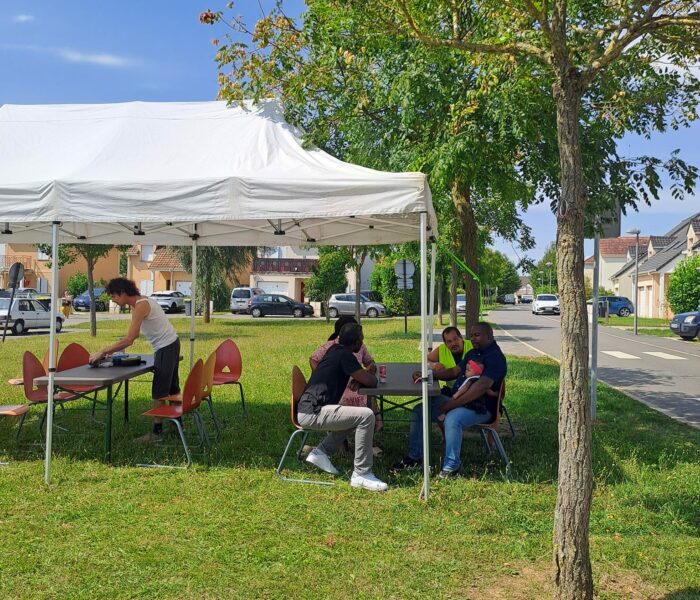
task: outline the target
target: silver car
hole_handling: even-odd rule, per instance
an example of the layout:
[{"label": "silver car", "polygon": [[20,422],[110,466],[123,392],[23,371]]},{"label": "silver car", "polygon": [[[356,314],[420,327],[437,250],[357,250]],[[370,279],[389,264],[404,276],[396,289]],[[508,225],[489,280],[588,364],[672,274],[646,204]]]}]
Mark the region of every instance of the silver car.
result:
[{"label": "silver car", "polygon": [[64,316],[60,314],[53,314],[40,303],[35,300],[24,298],[15,298],[10,309],[10,298],[0,298],[0,327],[4,327],[4,323],[9,311],[9,317],[8,326],[14,335],[21,335],[30,329],[39,328],[50,328],[53,319],[56,328],[56,332],[60,332],[63,326]]},{"label": "silver car", "polygon": [[[350,294],[335,294],[331,296],[328,303],[329,317],[336,318],[340,315],[355,315],[355,305],[356,295],[352,293]],[[378,302],[369,300],[367,297],[361,294],[360,297],[360,313],[371,318],[375,318],[386,314],[386,309],[384,305]]]},{"label": "silver car", "polygon": [[154,292],[150,297],[156,301],[165,312],[177,312],[185,310],[185,300],[186,296],[180,292],[171,290],[171,291]]}]

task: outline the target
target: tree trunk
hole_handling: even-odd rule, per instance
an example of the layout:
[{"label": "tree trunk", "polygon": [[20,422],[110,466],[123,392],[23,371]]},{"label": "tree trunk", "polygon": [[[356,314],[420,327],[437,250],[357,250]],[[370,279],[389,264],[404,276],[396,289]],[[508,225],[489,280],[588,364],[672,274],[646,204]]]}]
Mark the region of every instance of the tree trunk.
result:
[{"label": "tree trunk", "polygon": [[561,350],[558,433],[559,445],[558,492],[554,520],[553,548],[555,572],[556,598],[569,600],[593,598],[592,572],[589,553],[589,520],[592,495],[591,428],[588,389],[588,335],[583,270],[583,240],[586,191],[584,184],[578,120],[581,94],[578,73],[572,69],[563,70],[554,89],[557,112],[557,127],[561,174],[561,197],[557,220],[557,278],[560,283],[561,323]]},{"label": "tree trunk", "polygon": [[[359,257],[355,256],[355,298],[355,318],[359,324],[361,321],[360,301],[361,283],[361,269],[365,261],[367,254],[367,248],[363,248],[360,253]],[[357,254],[357,248],[355,248],[353,254]]]},{"label": "tree trunk", "polygon": [[[478,240],[476,220],[471,202],[471,187],[467,184],[453,182],[451,186],[452,199],[457,212],[461,229],[461,257],[465,263],[474,273],[478,273],[478,265],[477,254]],[[464,273],[465,279],[465,298],[466,302],[465,317],[465,323],[467,335],[471,327],[479,321],[479,284],[469,272]]]},{"label": "tree trunk", "polygon": [[209,323],[211,319],[210,305],[211,289],[211,282],[210,278],[207,278],[204,284],[204,292],[203,323]]},{"label": "tree trunk", "polygon": [[457,321],[456,300],[458,276],[459,276],[457,266],[453,261],[451,264],[450,296],[450,325],[457,328]]},{"label": "tree trunk", "polygon": [[443,290],[444,282],[442,276],[438,276],[436,281],[437,287],[437,310],[438,320],[440,327],[444,326],[443,311]]},{"label": "tree trunk", "polygon": [[97,333],[96,322],[96,301],[93,296],[94,286],[94,262],[95,262],[89,253],[86,257],[87,276],[88,284],[88,294],[90,301],[90,333],[92,337],[96,337]]}]

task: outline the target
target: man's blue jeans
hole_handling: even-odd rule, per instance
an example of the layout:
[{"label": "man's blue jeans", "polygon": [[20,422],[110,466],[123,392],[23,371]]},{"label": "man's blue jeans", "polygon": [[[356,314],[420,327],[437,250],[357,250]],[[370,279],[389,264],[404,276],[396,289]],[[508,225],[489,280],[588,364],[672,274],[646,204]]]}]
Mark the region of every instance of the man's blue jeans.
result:
[{"label": "man's blue jeans", "polygon": [[[445,455],[442,470],[457,471],[461,463],[460,458],[463,430],[475,424],[487,423],[493,420],[490,413],[480,414],[465,406],[461,406],[447,412],[444,422],[445,432]],[[422,460],[423,454],[422,419],[422,403],[413,408],[410,428],[409,457],[415,460]],[[452,399],[442,395],[430,398],[431,420],[435,423],[440,413],[440,406]]]}]

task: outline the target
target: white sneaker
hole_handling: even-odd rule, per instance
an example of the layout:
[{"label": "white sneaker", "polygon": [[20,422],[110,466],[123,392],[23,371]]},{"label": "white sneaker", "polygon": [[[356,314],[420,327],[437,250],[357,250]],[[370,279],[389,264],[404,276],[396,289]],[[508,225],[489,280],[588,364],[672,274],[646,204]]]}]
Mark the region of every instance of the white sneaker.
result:
[{"label": "white sneaker", "polygon": [[384,491],[388,490],[388,485],[380,480],[371,472],[364,475],[358,475],[353,471],[350,482],[351,486],[356,488],[360,487],[372,491]]},{"label": "white sneaker", "polygon": [[328,455],[314,447],[305,460],[323,471],[333,475],[338,475],[339,472],[332,463]]}]

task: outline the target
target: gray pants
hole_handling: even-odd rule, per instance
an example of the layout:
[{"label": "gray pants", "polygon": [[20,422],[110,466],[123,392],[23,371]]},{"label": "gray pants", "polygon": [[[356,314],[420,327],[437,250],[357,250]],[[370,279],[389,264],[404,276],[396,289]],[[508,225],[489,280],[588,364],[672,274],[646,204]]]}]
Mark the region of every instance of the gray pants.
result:
[{"label": "gray pants", "polygon": [[355,430],[355,447],[354,470],[357,475],[364,475],[372,470],[373,458],[373,451],[372,453],[375,417],[371,408],[335,405],[328,405],[321,408],[318,414],[298,413],[299,424],[306,429],[330,432],[317,448],[329,456],[333,455],[348,435]]}]

